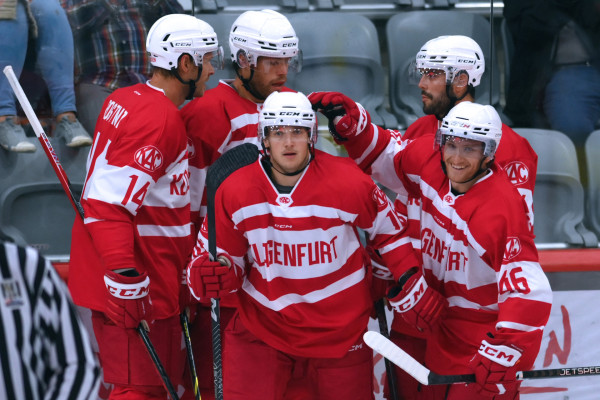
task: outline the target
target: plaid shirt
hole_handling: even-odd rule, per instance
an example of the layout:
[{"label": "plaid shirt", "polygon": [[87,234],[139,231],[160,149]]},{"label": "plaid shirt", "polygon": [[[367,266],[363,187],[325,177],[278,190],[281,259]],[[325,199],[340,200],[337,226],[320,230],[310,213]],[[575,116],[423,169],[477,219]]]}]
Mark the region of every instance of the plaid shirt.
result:
[{"label": "plaid shirt", "polygon": [[112,90],[146,81],[150,77],[151,69],[145,48],[146,35],[150,27],[156,20],[164,15],[183,12],[181,5],[175,0],[60,0],[67,13],[74,37],[75,47],[75,83],[89,83],[104,86]]}]

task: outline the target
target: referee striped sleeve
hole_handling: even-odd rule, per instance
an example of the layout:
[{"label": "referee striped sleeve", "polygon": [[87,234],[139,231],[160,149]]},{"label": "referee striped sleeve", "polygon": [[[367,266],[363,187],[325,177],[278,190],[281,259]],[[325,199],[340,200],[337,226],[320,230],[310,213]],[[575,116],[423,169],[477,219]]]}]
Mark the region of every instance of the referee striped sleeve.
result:
[{"label": "referee striped sleeve", "polygon": [[1,308],[0,351],[9,357],[2,357],[2,384],[0,388],[0,398],[85,400],[97,397],[100,370],[86,331],[78,316],[65,284],[54,270],[50,263],[38,254],[34,249],[18,247],[12,244],[0,244],[0,260],[2,301]]}]

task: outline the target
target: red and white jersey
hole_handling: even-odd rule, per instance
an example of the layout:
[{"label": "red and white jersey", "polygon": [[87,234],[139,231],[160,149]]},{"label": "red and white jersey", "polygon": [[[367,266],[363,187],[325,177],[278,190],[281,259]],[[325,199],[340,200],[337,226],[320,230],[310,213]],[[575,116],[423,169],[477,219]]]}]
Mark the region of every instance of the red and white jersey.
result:
[{"label": "red and white jersey", "polygon": [[106,99],[96,125],[93,144],[87,162],[87,174],[81,202],[85,212],[85,222],[76,217],[72,235],[69,285],[74,301],[79,305],[100,311],[104,310],[107,292],[102,278],[106,270],[135,267],[139,272],[146,271],[150,278],[150,294],[156,320],[178,314],[178,298],[182,271],[193,248],[192,227],[189,208],[189,176],[187,158],[187,140],[184,126],[177,108],[165,95],[163,91],[146,84],[139,84],[117,90]]},{"label": "red and white jersey", "polygon": [[[371,245],[380,252],[386,263],[400,271],[400,260],[412,267],[419,264],[408,239],[401,236],[406,220],[395,213],[393,206],[384,193],[348,159],[338,157],[316,150],[314,158],[289,194],[280,194],[258,161],[231,174],[218,188],[215,201],[217,252],[231,255],[238,273],[244,276],[242,288],[238,292],[238,309],[245,326],[262,341],[281,351],[303,357],[342,357],[366,330],[371,308],[369,260],[358,238],[358,227],[368,233]],[[194,252],[195,256],[208,248],[206,227],[204,223]]]},{"label": "red and white jersey", "polygon": [[372,125],[373,129],[369,129],[355,139],[344,143],[350,155],[366,169],[371,169],[374,177],[398,192],[419,200],[420,204],[419,233],[423,271],[429,284],[447,298],[450,306],[448,314],[441,322],[440,331],[428,337],[426,363],[435,373],[450,374],[470,373],[468,364],[488,332],[499,338],[504,338],[524,351],[521,363],[523,370],[531,367],[539,350],[543,329],[548,319],[551,306],[552,293],[546,277],[538,262],[537,251],[528,224],[525,202],[503,172],[493,165],[489,174],[474,184],[465,194],[453,195],[449,181],[440,166],[440,153],[433,148],[432,137],[428,135],[411,141],[402,140],[396,132],[382,129]]},{"label": "red and white jersey", "polygon": [[[211,165],[226,151],[241,144],[249,142],[261,147],[258,138],[258,118],[262,105],[241,97],[231,85],[234,80],[221,80],[215,88],[206,91],[203,96],[194,99],[181,109],[181,113],[187,132],[191,146],[189,164],[191,188],[190,192],[192,219],[199,228],[206,213],[206,196],[205,189],[206,170]],[[291,91],[285,87],[282,91]]]}]

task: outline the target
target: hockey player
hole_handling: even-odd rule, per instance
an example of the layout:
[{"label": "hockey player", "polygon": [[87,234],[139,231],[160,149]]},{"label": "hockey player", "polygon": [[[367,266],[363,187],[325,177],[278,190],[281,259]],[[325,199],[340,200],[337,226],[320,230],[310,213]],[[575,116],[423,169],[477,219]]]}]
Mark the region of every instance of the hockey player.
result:
[{"label": "hockey player", "polygon": [[[409,126],[402,136],[402,140],[411,140],[426,135],[434,135],[441,125],[441,121],[455,105],[465,101],[473,102],[476,88],[480,84],[485,68],[485,60],[480,46],[472,39],[465,36],[456,35],[437,37],[425,43],[415,56],[415,76],[419,77],[418,85],[421,90],[424,116]],[[533,193],[537,168],[537,155],[526,140],[505,124],[502,124],[502,146],[498,147],[494,157],[497,165],[505,171],[511,182],[517,189],[528,205],[529,226],[533,229]],[[423,361],[425,346],[424,334],[415,330],[398,317],[393,320],[390,338],[418,360]],[[407,197],[406,193],[400,193],[396,200],[396,206],[408,216],[409,227],[415,248],[420,249],[420,202],[418,198]],[[410,399],[419,390],[417,381],[400,369],[396,368],[399,391],[406,398]],[[417,341],[415,337],[423,339]]]},{"label": "hockey player", "polygon": [[[286,17],[273,10],[245,11],[232,24],[229,40],[230,57],[236,72],[235,79],[223,80],[213,89],[208,90],[205,96],[196,99],[184,106],[181,112],[193,150],[189,160],[190,174],[191,212],[198,232],[206,211],[204,193],[206,170],[225,151],[242,143],[251,142],[260,146],[256,133],[259,112],[266,97],[275,91],[290,91],[285,87],[288,71],[292,69],[299,71],[301,59],[298,39],[292,26]],[[205,301],[196,308],[198,314],[192,325],[192,337],[195,353],[204,355],[196,358],[199,381],[202,397],[210,400],[214,397],[210,317],[210,303]],[[221,299],[221,325],[223,330],[234,313],[235,301],[232,295]],[[262,44],[269,43],[269,47]]]},{"label": "hockey player", "polygon": [[425,362],[431,370],[439,374],[459,374],[476,372],[476,385],[455,384],[447,387],[432,386],[427,388],[428,398],[443,399],[518,398],[518,383],[515,376],[516,371],[531,368],[540,346],[543,329],[548,319],[551,306],[551,289],[538,261],[533,236],[528,226],[525,203],[503,172],[496,165],[494,157],[502,136],[501,122],[493,107],[467,102],[458,103],[445,117],[435,137],[426,135],[411,141],[403,140],[397,132],[382,129],[371,124],[369,114],[359,105],[340,93],[317,93],[310,96],[314,104],[326,111],[341,107],[345,114],[334,119],[335,136],[342,140],[351,157],[364,169],[370,169],[374,177],[387,186],[418,200],[420,204],[419,231],[422,267],[400,278],[398,286],[388,294],[390,302],[405,321],[427,335]]},{"label": "hockey player", "polygon": [[92,322],[98,345],[105,381],[114,384],[110,399],[163,399],[167,397],[159,375],[135,329],[143,320],[150,327],[149,336],[175,388],[182,381],[185,355],[182,351],[182,333],[179,321],[179,296],[182,272],[194,244],[189,205],[188,141],[178,108],[186,98],[202,94],[207,80],[214,72],[214,65],[220,65],[222,52],[212,27],[199,19],[184,14],[173,14],[160,18],[149,30],[146,46],[154,70],[149,82],[117,90],[107,98],[97,122],[81,203],[85,212],[85,220],[76,219],[73,229],[69,284],[74,300],[78,305],[92,309]]},{"label": "hockey player", "polygon": [[282,399],[293,374],[303,376],[311,399],[332,399],[336,398],[373,399],[372,354],[360,338],[366,329],[371,307],[368,260],[357,235],[357,228],[364,229],[388,265],[398,265],[400,259],[413,266],[417,261],[408,240],[399,240],[406,220],[394,212],[392,205],[382,191],[348,159],[336,157],[314,149],[317,138],[316,117],[307,98],[301,93],[275,92],[266,99],[258,121],[258,135],[264,152],[257,162],[233,172],[218,188],[215,201],[217,248],[222,263],[209,261],[206,226],[202,227],[194,253],[195,257],[188,267],[188,285],[197,298],[221,297],[237,289],[238,311],[225,330],[224,369],[224,397],[228,399]]}]

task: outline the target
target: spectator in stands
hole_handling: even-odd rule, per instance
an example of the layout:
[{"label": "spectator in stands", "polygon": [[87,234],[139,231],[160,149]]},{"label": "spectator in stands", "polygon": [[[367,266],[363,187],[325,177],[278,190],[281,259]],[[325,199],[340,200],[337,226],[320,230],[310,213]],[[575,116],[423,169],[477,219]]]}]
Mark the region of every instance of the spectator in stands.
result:
[{"label": "spectator in stands", "polygon": [[600,120],[600,0],[504,0],[504,16],[515,46],[510,68],[510,81],[505,112],[513,121],[514,126],[528,126],[549,127],[567,134],[580,147]]},{"label": "spectator in stands", "polygon": [[146,0],[60,0],[67,13],[75,41],[75,88],[80,120],[85,128],[92,133],[104,101],[115,89],[145,82],[152,74],[145,47],[146,36],[150,26],[161,16],[174,13],[182,13],[183,9],[177,0],[150,1]]},{"label": "spectator in stands", "polygon": [[[26,58],[29,34],[34,38],[37,66],[48,87],[53,112],[57,122],[53,135],[57,137],[63,137],[69,147],[87,146],[92,144],[90,136],[76,118],[76,106],[73,82],[73,39],[65,13],[57,0],[34,0],[27,2],[13,0],[0,2],[0,68],[11,65],[17,76],[21,75]],[[0,76],[0,145],[9,151],[20,152],[32,152],[36,149],[35,145],[27,140],[25,132],[15,117],[17,113],[15,99],[6,77]]]}]

